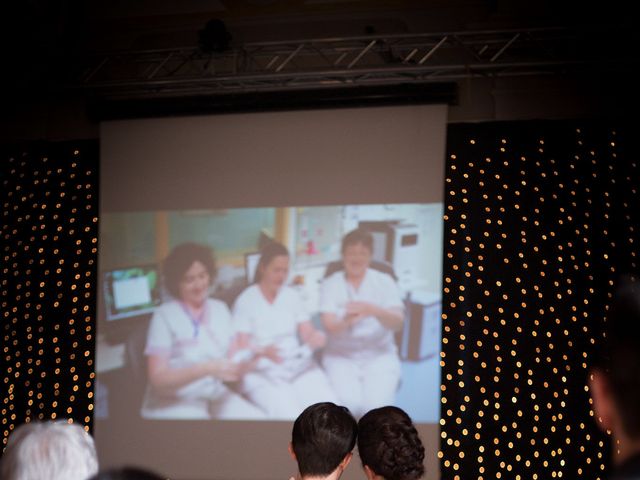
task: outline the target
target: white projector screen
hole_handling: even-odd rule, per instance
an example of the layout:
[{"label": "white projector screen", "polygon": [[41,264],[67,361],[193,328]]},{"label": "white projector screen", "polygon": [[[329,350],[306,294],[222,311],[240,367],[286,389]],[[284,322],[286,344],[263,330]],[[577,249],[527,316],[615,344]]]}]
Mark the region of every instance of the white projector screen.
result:
[{"label": "white projector screen", "polygon": [[[357,409],[359,405],[331,367],[331,353],[339,352],[337,337],[327,330],[326,316],[332,304],[330,265],[342,268],[341,238],[358,227],[372,234],[371,263],[390,284],[388,305],[401,310],[402,327],[386,337],[392,362],[400,363],[398,375],[386,389],[380,375],[373,384],[413,418],[425,443],[427,479],[439,478],[437,452],[439,447],[442,238],[446,105],[432,105],[218,115],[104,122],[101,126],[101,175],[100,274],[94,430],[102,467],[127,464],[146,466],[178,480],[279,479],[291,477],[297,468],[286,451],[297,406],[328,399]],[[200,324],[179,309],[185,290],[171,291],[165,260],[175,247],[191,242],[207,245],[215,251],[217,274],[206,281],[207,312],[227,322],[216,331],[218,355],[237,363],[240,357],[231,357],[231,344],[248,320],[243,315],[246,306],[262,319],[258,300],[244,301],[263,284],[251,286],[264,239],[276,240],[288,250],[281,289],[291,297],[279,316],[294,319],[287,340],[297,345],[290,357],[278,343],[278,362],[288,371],[272,398],[244,387],[251,375],[260,375],[264,360],[252,363],[242,380],[219,381],[201,377],[172,390],[172,401],[158,400],[159,387],[150,381],[151,366],[170,350],[178,364],[188,358]],[[306,346],[299,321],[309,326],[327,339],[312,353]],[[238,401],[233,408],[218,408],[221,389]],[[347,469],[344,479],[363,478],[357,460]],[[248,329],[254,339],[270,336],[251,323]],[[285,408],[285,392],[299,392],[300,398]],[[312,370],[316,376],[305,385],[295,383]],[[359,352],[375,351],[365,342]],[[187,327],[174,327],[179,316]],[[162,322],[169,315],[171,327]]]}]

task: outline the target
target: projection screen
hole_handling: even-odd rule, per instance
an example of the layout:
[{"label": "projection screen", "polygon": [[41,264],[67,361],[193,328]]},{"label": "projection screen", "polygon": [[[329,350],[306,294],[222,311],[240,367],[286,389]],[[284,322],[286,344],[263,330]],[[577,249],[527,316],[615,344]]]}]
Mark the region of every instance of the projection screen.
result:
[{"label": "projection screen", "polygon": [[[94,430],[102,467],[129,464],[146,466],[176,479],[279,479],[291,477],[297,469],[287,452],[293,418],[310,402],[330,400],[348,406],[357,417],[379,402],[403,407],[416,423],[426,447],[427,479],[439,478],[437,455],[439,446],[443,196],[447,106],[423,105],[234,114],[113,121],[101,123],[100,272]],[[364,241],[344,246],[343,239],[352,231],[365,232],[371,243],[363,246],[366,272],[360,287],[343,290],[355,267],[349,261]],[[350,313],[355,301],[365,299],[395,314],[393,329],[374,317]],[[203,260],[188,256],[195,251],[214,251],[215,270]],[[354,321],[346,331],[334,332],[335,322],[352,314]],[[358,461],[354,461],[343,478],[364,478]],[[356,364],[376,366],[360,376],[350,373]],[[199,311],[190,308],[190,298],[206,298]],[[274,243],[279,245],[274,261],[267,253]]]}]

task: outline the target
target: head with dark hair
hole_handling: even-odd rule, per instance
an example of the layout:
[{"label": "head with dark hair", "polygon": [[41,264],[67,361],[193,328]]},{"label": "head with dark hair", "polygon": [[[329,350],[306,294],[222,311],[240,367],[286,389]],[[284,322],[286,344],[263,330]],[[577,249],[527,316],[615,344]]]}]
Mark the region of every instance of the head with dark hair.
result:
[{"label": "head with dark hair", "polygon": [[620,442],[621,456],[635,452],[640,452],[640,281],[635,277],[623,276],[619,281],[612,297],[606,320],[604,324],[605,334],[604,340],[592,373],[591,384],[591,391],[597,416],[602,421],[602,427],[612,431],[615,439]]},{"label": "head with dark hair", "polygon": [[410,418],[402,409],[392,406],[386,406],[369,411],[360,420],[358,424],[358,451],[367,476],[370,480],[376,476],[382,477],[386,480],[415,480],[421,478],[425,472],[423,462],[425,454],[422,442]]},{"label": "head with dark hair", "polygon": [[312,405],[306,408],[294,422],[290,451],[298,463],[299,471],[302,477],[319,477],[326,476],[340,468],[339,475],[349,463],[356,440],[357,434],[357,423],[346,407],[339,406],[329,402],[325,402]]},{"label": "head with dark hair", "polygon": [[[183,243],[174,247],[165,260],[163,266],[164,281],[167,289],[172,296],[179,299],[183,296],[182,285],[185,281],[187,273],[193,269],[193,273],[198,274],[204,280],[204,274],[208,275],[206,279],[209,285],[213,282],[217,273],[214,255],[212,248],[206,245],[190,243]],[[198,265],[199,268],[194,269],[194,265]]]},{"label": "head with dark hair", "polygon": [[368,231],[360,228],[350,232],[343,237],[341,251],[345,274],[350,279],[362,279],[370,265],[373,251],[373,239],[372,234]]},{"label": "head with dark hair", "polygon": [[343,237],[341,247],[341,252],[344,256],[347,247],[355,245],[361,245],[367,248],[371,254],[373,251],[373,236],[369,231],[362,228],[358,228],[349,232]]},{"label": "head with dark hair", "polygon": [[87,480],[166,480],[167,477],[161,476],[151,471],[137,467],[124,467],[120,468],[113,468],[101,471]]},{"label": "head with dark hair", "polygon": [[260,283],[268,273],[267,271],[276,259],[280,259],[281,263],[280,267],[284,267],[286,264],[286,272],[280,271],[284,268],[279,268],[280,278],[284,274],[283,282],[288,274],[289,256],[289,250],[279,242],[272,241],[265,244],[260,250],[260,258],[256,270],[254,279],[255,283]]}]

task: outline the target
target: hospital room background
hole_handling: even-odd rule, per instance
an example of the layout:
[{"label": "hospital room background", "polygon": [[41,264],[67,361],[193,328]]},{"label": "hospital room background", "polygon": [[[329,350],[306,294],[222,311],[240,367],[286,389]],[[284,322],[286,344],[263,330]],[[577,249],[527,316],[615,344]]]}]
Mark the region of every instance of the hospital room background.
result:
[{"label": "hospital room background", "polygon": [[[107,418],[114,403],[113,387],[108,382],[114,375],[143,377],[144,363],[143,351],[146,326],[154,309],[168,298],[161,279],[161,262],[173,247],[184,242],[197,242],[213,247],[219,271],[210,295],[226,302],[231,309],[236,296],[252,282],[261,243],[275,239],[291,251],[291,265],[288,284],[298,290],[311,319],[319,326],[319,291],[328,263],[339,261],[342,235],[359,226],[371,231],[374,239],[373,260],[390,264],[406,306],[404,327],[395,335],[402,366],[401,379],[394,404],[404,409],[418,422],[437,423],[439,418],[442,266],[442,225],[443,205],[439,203],[423,204],[340,205],[304,207],[105,213],[101,219],[101,253],[100,262],[103,304],[99,308],[100,335],[97,342],[97,368],[101,381],[97,391],[96,418]],[[139,394],[127,402],[132,408],[139,409]]]}]

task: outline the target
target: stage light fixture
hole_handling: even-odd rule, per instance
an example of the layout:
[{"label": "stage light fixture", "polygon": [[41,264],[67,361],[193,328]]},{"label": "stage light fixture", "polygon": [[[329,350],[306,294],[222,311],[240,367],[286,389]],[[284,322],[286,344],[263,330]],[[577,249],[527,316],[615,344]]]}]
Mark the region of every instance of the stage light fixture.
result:
[{"label": "stage light fixture", "polygon": [[202,52],[206,53],[223,52],[229,49],[229,47],[232,37],[223,21],[219,19],[211,19],[206,24],[204,28],[198,32],[198,36],[199,46]]}]

